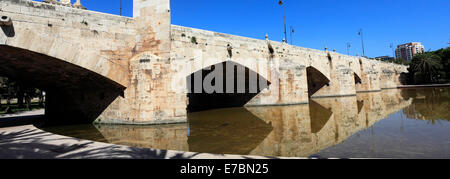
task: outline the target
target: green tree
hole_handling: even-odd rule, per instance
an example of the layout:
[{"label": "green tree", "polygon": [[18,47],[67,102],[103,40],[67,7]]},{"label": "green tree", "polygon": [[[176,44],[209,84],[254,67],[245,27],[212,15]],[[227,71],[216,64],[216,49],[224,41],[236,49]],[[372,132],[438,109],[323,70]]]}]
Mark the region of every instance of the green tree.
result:
[{"label": "green tree", "polygon": [[[6,105],[4,106],[0,103],[0,111],[7,113],[13,113],[14,111],[31,110],[32,108],[32,104],[31,102],[33,98],[38,97],[39,99],[39,107],[44,107],[44,98],[43,91],[33,87],[24,84],[19,82],[17,82],[10,78],[0,76],[0,102],[4,99],[6,99]],[[11,104],[11,99],[17,99],[17,104]]]},{"label": "green tree", "polygon": [[[14,98],[15,90],[14,85],[16,84],[11,79],[4,77],[0,77],[0,95],[4,98],[6,98],[6,107],[4,111],[7,113],[12,113],[11,106],[11,99]],[[0,100],[1,102],[1,98]]]},{"label": "green tree", "polygon": [[434,83],[438,82],[439,79],[441,74],[442,67],[441,62],[441,58],[433,53],[426,52],[428,53],[421,53],[414,56],[411,62],[409,70],[410,74],[414,77],[414,80],[416,84],[427,83]]},{"label": "green tree", "polygon": [[450,81],[450,66],[449,62],[450,56],[450,47],[448,47],[444,49],[440,49],[438,50],[433,52],[433,54],[438,55],[441,59],[441,63],[443,67],[442,70],[441,74],[442,73],[445,75],[441,78],[447,82]]}]

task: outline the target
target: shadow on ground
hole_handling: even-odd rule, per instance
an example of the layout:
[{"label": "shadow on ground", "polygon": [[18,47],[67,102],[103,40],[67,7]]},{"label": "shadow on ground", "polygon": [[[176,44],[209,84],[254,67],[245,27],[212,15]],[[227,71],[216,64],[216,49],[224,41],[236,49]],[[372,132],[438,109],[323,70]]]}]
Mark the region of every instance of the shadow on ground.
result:
[{"label": "shadow on ground", "polygon": [[40,129],[24,128],[26,129],[9,132],[0,132],[0,158],[5,159],[188,159],[199,155],[199,153],[191,154],[181,153],[169,154],[169,151],[129,147],[112,145],[74,139],[69,137],[59,136],[39,130]]}]

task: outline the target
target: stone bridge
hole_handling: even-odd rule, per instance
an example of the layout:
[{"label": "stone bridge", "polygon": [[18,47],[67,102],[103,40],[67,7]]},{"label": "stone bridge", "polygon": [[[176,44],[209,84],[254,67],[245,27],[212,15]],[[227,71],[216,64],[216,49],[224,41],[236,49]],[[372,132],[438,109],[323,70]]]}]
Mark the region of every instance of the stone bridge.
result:
[{"label": "stone bridge", "polygon": [[[69,1],[57,2],[53,0],[42,2],[27,0],[0,0],[0,74],[43,89],[47,92],[46,110],[47,122],[53,124],[92,123],[153,124],[186,122],[187,111],[193,111],[224,107],[298,104],[309,103],[310,98],[345,96],[354,96],[358,92],[378,91],[387,88],[395,88],[401,84],[400,76],[407,71],[405,66],[382,62],[361,57],[349,56],[326,50],[322,51],[293,46],[269,40],[259,40],[191,28],[171,25],[170,0],[133,0],[133,18],[118,16],[85,10],[79,1],[72,6]],[[238,92],[223,94],[189,93],[191,77],[195,74],[207,75],[212,72],[210,67],[217,64],[223,64],[245,69],[245,73],[236,73],[234,80],[244,79],[248,86],[257,85],[264,79],[270,84],[268,88],[258,89],[258,93]],[[253,73],[262,78],[256,83],[249,78]]]}]

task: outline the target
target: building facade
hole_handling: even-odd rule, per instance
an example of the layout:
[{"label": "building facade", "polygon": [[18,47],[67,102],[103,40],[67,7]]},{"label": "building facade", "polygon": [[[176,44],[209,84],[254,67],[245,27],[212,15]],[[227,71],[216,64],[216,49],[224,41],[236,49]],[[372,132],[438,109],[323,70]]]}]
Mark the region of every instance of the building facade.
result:
[{"label": "building facade", "polygon": [[425,51],[425,49],[423,45],[419,42],[413,42],[405,44],[399,45],[398,44],[396,51],[395,50],[396,58],[400,58],[404,59],[408,61],[411,61],[415,54],[426,52]]}]

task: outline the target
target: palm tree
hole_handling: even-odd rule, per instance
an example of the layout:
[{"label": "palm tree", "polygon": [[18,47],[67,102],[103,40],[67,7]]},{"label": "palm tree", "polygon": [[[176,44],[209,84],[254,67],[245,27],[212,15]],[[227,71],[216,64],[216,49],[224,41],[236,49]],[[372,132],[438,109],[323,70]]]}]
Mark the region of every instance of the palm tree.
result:
[{"label": "palm tree", "polygon": [[427,83],[432,83],[437,82],[437,81],[439,77],[439,71],[441,70],[442,66],[440,63],[440,57],[434,54],[430,53],[421,53],[414,56],[411,62],[410,70],[412,70],[412,75],[413,73],[416,83],[420,78],[420,81]]}]

